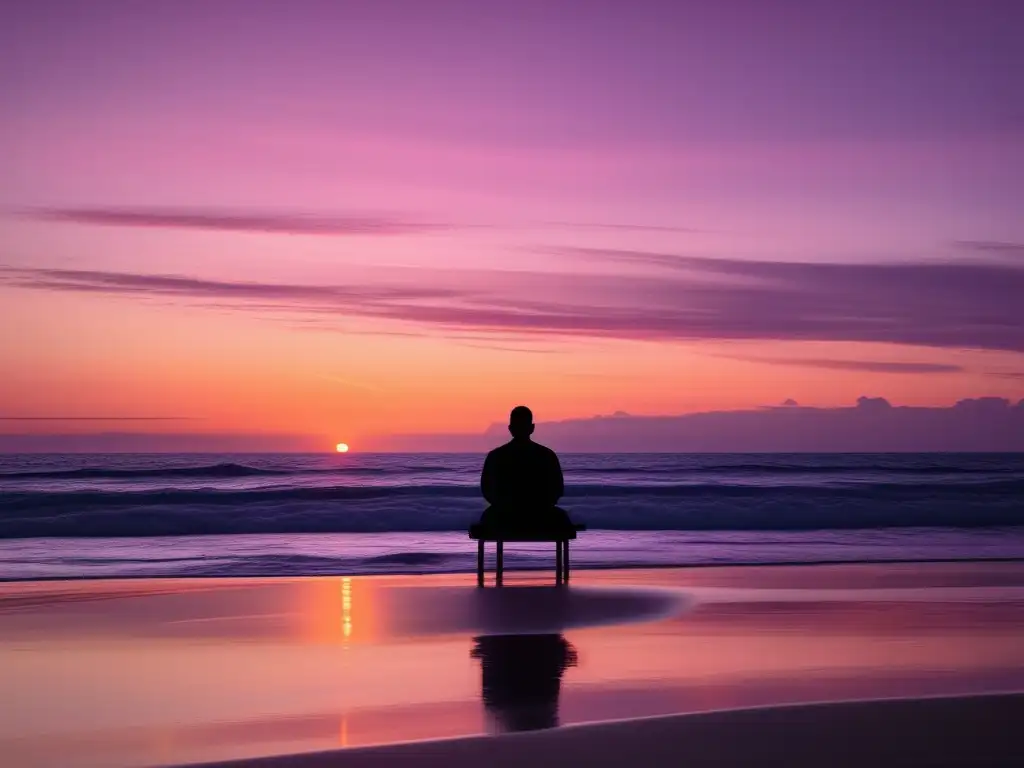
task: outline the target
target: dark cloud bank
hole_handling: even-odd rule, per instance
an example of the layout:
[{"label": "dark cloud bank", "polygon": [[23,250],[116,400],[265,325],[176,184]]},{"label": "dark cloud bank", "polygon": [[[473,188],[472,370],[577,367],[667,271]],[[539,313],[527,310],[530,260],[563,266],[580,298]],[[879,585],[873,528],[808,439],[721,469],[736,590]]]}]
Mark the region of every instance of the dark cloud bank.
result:
[{"label": "dark cloud bank", "polygon": [[[948,408],[894,407],[884,399],[863,397],[855,407],[822,409],[791,405],[753,410],[708,412],[674,416],[644,417],[625,414],[538,424],[537,440],[566,452],[1024,452],[1024,400],[1015,404],[1000,398],[965,399]],[[495,424],[483,435],[411,435],[382,439],[378,448],[397,451],[483,451],[508,438],[504,425]]]}]

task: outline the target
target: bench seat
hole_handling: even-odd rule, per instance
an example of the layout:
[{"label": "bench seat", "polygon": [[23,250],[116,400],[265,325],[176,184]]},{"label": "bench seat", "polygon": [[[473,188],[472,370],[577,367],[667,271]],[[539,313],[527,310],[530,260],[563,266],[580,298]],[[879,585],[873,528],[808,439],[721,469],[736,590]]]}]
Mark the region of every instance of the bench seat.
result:
[{"label": "bench seat", "polygon": [[540,541],[552,542],[576,539],[578,532],[587,530],[584,524],[574,524],[570,527],[555,527],[532,529],[526,529],[504,528],[474,524],[469,527],[469,537],[474,540],[487,541],[533,542]]},{"label": "bench seat", "polygon": [[569,579],[569,541],[577,538],[577,533],[586,530],[586,525],[576,524],[531,528],[488,526],[479,523],[469,526],[469,537],[478,542],[477,576],[478,586],[484,586],[484,544],[489,541],[496,542],[496,585],[501,586],[503,581],[503,542],[552,542],[556,544],[556,584],[567,583]]}]

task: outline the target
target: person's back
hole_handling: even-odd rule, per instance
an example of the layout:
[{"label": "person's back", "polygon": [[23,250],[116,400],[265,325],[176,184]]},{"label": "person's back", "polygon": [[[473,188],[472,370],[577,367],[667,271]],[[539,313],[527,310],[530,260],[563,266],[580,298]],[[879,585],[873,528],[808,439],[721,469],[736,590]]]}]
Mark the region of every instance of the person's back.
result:
[{"label": "person's back", "polygon": [[509,428],[513,438],[510,442],[491,451],[485,461],[481,478],[481,492],[492,507],[485,514],[485,520],[507,524],[541,524],[567,520],[563,512],[555,507],[564,490],[562,471],[556,454],[548,448],[532,441],[531,437],[534,428],[532,414],[524,405],[512,410]]},{"label": "person's back", "polygon": [[562,494],[562,475],[557,457],[552,450],[531,441],[518,441],[514,440],[489,452],[484,466],[481,487],[485,499],[494,506],[514,508],[554,506]]}]

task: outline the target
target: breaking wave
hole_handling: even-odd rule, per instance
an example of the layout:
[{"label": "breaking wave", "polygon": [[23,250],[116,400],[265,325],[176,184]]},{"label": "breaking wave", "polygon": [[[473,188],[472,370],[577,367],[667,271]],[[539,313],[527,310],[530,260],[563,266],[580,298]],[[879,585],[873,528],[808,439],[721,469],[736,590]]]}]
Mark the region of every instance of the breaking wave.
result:
[{"label": "breaking wave", "polygon": [[[481,512],[482,504],[476,487],[445,485],[400,485],[281,488],[238,490],[190,489],[159,489],[132,491],[91,490],[5,492],[0,500],[0,537],[144,536],[264,533],[463,531]],[[885,483],[827,487],[814,486],[666,485],[572,485],[562,505],[590,528],[614,530],[813,530],[924,527],[970,528],[1024,525],[1024,480],[998,480],[972,483]]]}]

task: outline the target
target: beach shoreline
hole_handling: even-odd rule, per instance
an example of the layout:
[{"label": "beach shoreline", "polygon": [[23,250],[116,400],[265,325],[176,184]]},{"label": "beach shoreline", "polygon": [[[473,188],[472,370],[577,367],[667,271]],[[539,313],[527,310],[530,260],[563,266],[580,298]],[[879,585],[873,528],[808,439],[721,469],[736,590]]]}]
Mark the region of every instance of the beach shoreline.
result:
[{"label": "beach shoreline", "polygon": [[[226,577],[405,575],[468,573],[476,568],[476,552],[463,531],[453,532],[358,534],[261,534],[153,537],[0,539],[0,582],[72,579]],[[661,532],[590,530],[572,546],[574,566],[581,570],[655,569],[862,563],[1024,562],[1024,526],[1005,529],[952,530],[939,528],[894,530],[770,532]],[[527,543],[506,547],[505,564],[509,570],[544,571],[554,567],[551,545]],[[490,546],[486,560],[493,560],[494,548]]]},{"label": "beach shoreline", "polygon": [[[591,564],[573,570],[590,572],[607,571],[664,571],[699,569],[853,566],[989,564],[1024,563],[1024,556],[995,556],[991,557],[958,557],[825,560],[734,561],[722,562],[663,563],[619,563]],[[327,577],[438,576],[461,576],[475,573],[475,569],[468,566],[441,571],[391,570],[324,573],[304,573],[300,572],[276,574],[256,573],[245,573],[218,575],[156,574],[108,576],[99,577],[90,575],[11,577],[0,576],[0,584],[14,584],[111,581],[176,580],[206,580],[229,579],[255,580],[281,578],[296,579]],[[516,572],[537,574],[552,570],[551,566],[538,564],[515,567]]]},{"label": "beach shoreline", "polygon": [[[550,572],[507,571],[505,587],[479,589],[469,574],[42,581],[0,583],[0,672],[14,694],[0,703],[0,749],[14,765],[112,766],[213,764],[268,759],[267,765],[321,765],[341,757],[344,765],[417,764],[424,755],[461,766],[460,750],[518,754],[523,761],[544,763],[543,751],[586,759],[594,743],[603,756],[682,743],[645,728],[681,729],[709,755],[722,754],[722,733],[740,728],[755,734],[780,706],[793,729],[804,716],[826,728],[839,728],[833,709],[821,714],[822,703],[986,698],[987,702],[950,705],[950,721],[969,722],[978,706],[997,719],[1021,704],[1018,696],[993,704],[990,696],[1024,690],[1024,564],[964,562],[578,570],[570,588],[555,587]],[[507,684],[537,669],[530,719],[509,704]],[[908,733],[934,717],[907,712]],[[558,657],[553,686],[544,680],[552,652]],[[824,743],[811,759],[837,764]]]},{"label": "beach shoreline", "polygon": [[1024,690],[964,696],[939,696],[815,702],[792,705],[777,705],[578,724],[551,730],[499,735],[427,740],[322,752],[196,764],[196,768],[322,768],[381,768],[385,766],[511,766],[543,765],[555,761],[562,764],[614,767],[641,763],[646,766],[675,766],[684,754],[687,766],[756,765],[819,766],[1016,766],[1024,755],[1014,725],[1024,711]]}]

